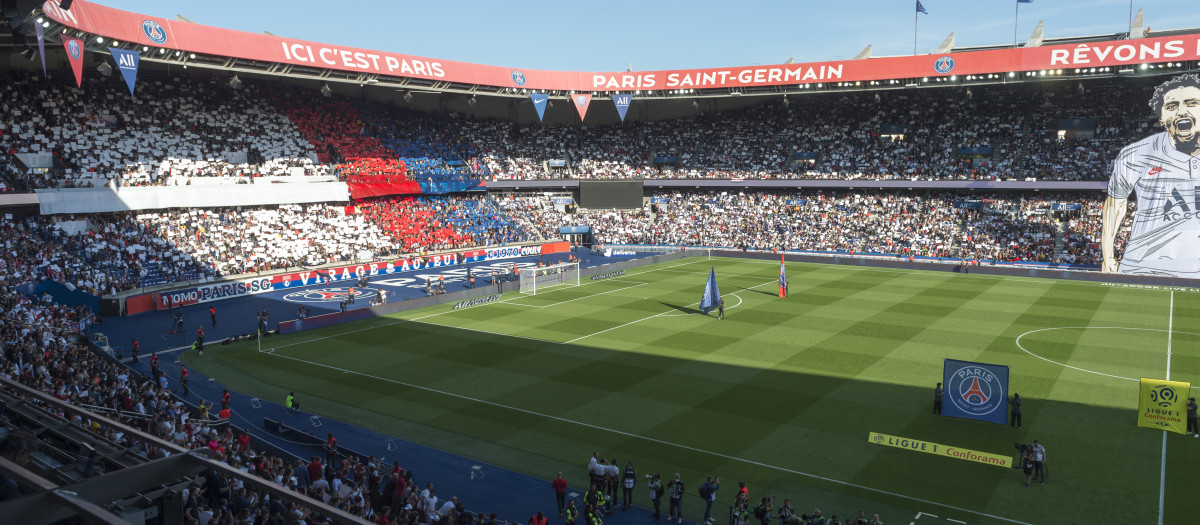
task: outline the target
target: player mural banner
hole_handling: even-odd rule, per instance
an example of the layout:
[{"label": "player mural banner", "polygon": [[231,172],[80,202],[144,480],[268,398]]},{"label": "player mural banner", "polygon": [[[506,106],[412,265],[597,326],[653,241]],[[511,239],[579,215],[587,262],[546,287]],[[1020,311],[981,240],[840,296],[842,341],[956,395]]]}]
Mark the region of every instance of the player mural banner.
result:
[{"label": "player mural banner", "polygon": [[986,421],[1001,424],[1007,424],[1009,370],[1008,366],[946,359],[944,363],[943,380],[945,387],[943,402],[943,415],[947,416]]},{"label": "player mural banner", "polygon": [[386,75],[449,82],[523,89],[606,92],[629,92],[635,90],[702,89],[767,86],[846,81],[862,81],[1047,70],[1052,69],[1113,67],[1144,63],[1200,60],[1200,33],[1127,40],[1104,40],[1085,43],[1020,47],[855,60],[696,69],[625,72],[583,72],[538,70],[477,64],[350,47],[234,30],[123,11],[83,0],[75,0],[70,10],[60,9],[57,0],[46,0],[41,6],[46,16],[59,23],[92,34],[145,46],[253,60],[353,72],[357,74]]},{"label": "player mural banner", "polygon": [[1142,378],[1140,382],[1137,426],[1174,432],[1181,434],[1187,434],[1185,415],[1187,401],[1191,387],[1190,383]]}]

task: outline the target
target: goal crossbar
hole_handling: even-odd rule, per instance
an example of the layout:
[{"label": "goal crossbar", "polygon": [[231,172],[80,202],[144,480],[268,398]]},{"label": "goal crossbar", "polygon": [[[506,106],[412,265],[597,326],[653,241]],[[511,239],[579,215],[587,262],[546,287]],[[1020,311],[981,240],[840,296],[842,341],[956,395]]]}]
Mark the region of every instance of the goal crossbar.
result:
[{"label": "goal crossbar", "polygon": [[540,267],[523,268],[519,270],[519,293],[534,295],[547,289],[563,286],[580,286],[580,267],[578,262],[572,262]]}]

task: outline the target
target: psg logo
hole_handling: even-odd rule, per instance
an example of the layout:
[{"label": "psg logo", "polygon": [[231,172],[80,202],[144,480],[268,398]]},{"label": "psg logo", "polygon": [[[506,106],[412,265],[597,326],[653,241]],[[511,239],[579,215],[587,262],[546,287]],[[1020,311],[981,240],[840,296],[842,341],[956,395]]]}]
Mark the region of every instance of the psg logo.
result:
[{"label": "psg logo", "polygon": [[944,74],[950,73],[955,68],[955,60],[949,56],[942,56],[935,61],[934,68],[937,73]]},{"label": "psg logo", "polygon": [[998,377],[987,369],[979,366],[966,366],[954,372],[951,380],[946,389],[946,398],[958,408],[968,414],[975,416],[982,416],[995,411],[1006,399],[1004,385]]},{"label": "psg logo", "polygon": [[167,42],[167,35],[163,27],[155,21],[149,20],[145,20],[142,24],[142,30],[149,40],[155,44],[162,45]]},{"label": "psg logo", "polygon": [[[334,303],[345,301],[349,295],[349,287],[332,287],[318,289],[294,292],[284,296],[284,300],[292,302],[311,303]],[[378,290],[371,288],[361,288],[355,287],[355,299],[362,298],[376,294]]]},{"label": "psg logo", "polygon": [[72,60],[79,60],[81,56],[81,51],[80,46],[78,41],[74,40],[69,40],[67,46],[69,55]]},{"label": "psg logo", "polygon": [[524,86],[526,83],[526,77],[520,70],[515,70],[511,73],[511,77],[515,85],[520,86]]},{"label": "psg logo", "polygon": [[587,104],[587,100],[586,97],[581,95],[576,98],[576,104],[581,107]]}]

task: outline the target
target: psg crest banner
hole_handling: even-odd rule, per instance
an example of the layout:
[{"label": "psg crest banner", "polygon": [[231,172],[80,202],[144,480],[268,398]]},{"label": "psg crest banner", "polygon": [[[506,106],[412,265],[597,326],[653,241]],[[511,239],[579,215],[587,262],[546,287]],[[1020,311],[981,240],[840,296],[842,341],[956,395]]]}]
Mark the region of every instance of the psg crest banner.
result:
[{"label": "psg crest banner", "polygon": [[135,85],[140,56],[139,52],[110,47],[109,49],[122,75],[126,82],[131,94],[133,94]]},{"label": "psg crest banner", "polygon": [[944,390],[942,414],[948,416],[985,421],[1001,424],[1007,424],[1009,370],[1008,366],[946,359],[944,363],[943,380]]},{"label": "psg crest banner", "polygon": [[633,96],[632,94],[613,94],[612,98],[620,117],[622,123],[625,119],[627,111],[631,103]]},{"label": "psg crest banner", "polygon": [[546,94],[531,94],[530,97],[539,119],[541,122],[543,119],[549,96]]},{"label": "psg crest banner", "polygon": [[592,96],[591,94],[577,94],[572,96],[573,105],[574,105],[582,121],[584,120],[588,107],[590,104]]},{"label": "psg crest banner", "polygon": [[73,37],[63,36],[62,41],[68,57],[77,82],[77,87],[81,87],[82,71],[82,63],[84,51],[84,43],[81,39]]}]

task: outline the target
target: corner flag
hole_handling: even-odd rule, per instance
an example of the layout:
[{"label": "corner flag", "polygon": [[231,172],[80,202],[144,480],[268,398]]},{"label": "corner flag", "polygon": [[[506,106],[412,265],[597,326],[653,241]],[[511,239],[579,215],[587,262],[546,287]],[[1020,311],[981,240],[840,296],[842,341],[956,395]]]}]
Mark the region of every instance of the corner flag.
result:
[{"label": "corner flag", "polygon": [[710,311],[718,307],[721,299],[715,275],[715,269],[710,269],[710,275],[707,280],[700,305],[701,312],[707,315]]},{"label": "corner flag", "polygon": [[781,253],[781,263],[779,279],[779,297],[782,298],[786,297],[787,287],[787,280],[786,276],[784,256]]}]

